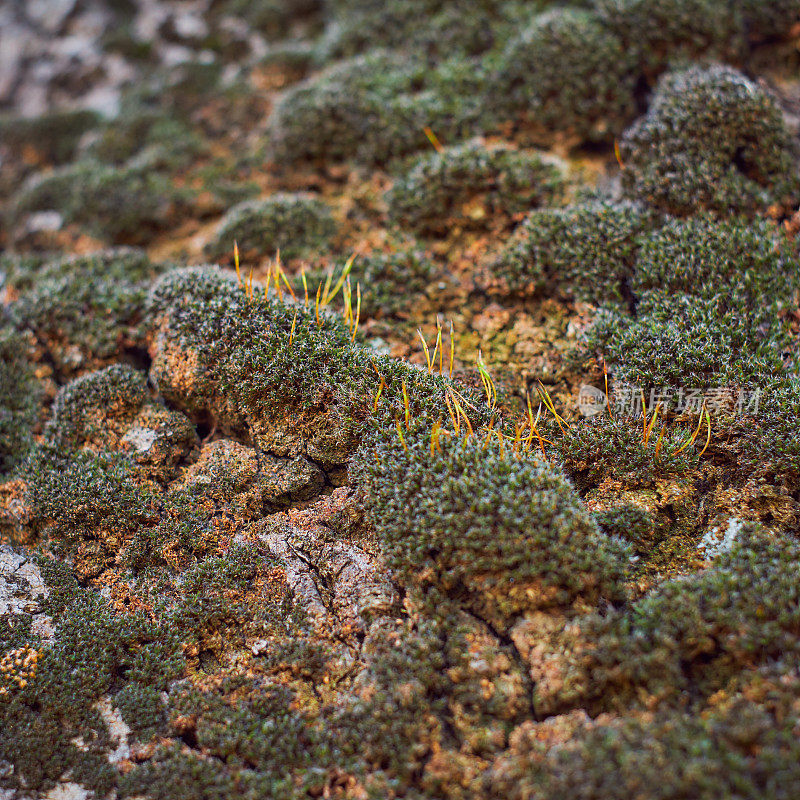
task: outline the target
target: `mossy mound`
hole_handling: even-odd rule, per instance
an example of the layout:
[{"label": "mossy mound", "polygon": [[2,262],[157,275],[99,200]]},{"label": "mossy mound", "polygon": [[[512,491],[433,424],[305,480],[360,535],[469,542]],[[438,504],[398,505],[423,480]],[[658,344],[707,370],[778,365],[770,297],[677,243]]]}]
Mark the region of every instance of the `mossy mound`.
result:
[{"label": "mossy mound", "polygon": [[278,251],[288,259],[318,251],[329,244],[337,229],[329,206],[323,201],[311,195],[299,194],[277,194],[262,200],[246,201],[232,208],[224,218],[214,239],[206,248],[206,254],[214,259],[231,258],[234,242],[238,242],[239,250],[243,256],[274,256]]},{"label": "mossy mound", "polygon": [[420,247],[401,245],[393,246],[390,251],[376,251],[357,259],[353,268],[354,273],[358,275],[362,290],[362,312],[368,316],[387,316],[409,309],[430,286],[436,272],[435,265]]},{"label": "mossy mound", "polygon": [[658,290],[687,293],[705,297],[715,296],[723,285],[729,301],[740,303],[752,313],[759,307],[788,307],[800,284],[800,261],[789,240],[772,224],[762,221],[719,221],[702,215],[684,220],[670,220],[655,233],[644,238],[637,260],[631,289],[637,294]]},{"label": "mossy mound", "polygon": [[[339,319],[324,311],[318,319],[314,309],[259,296],[249,299],[244,289],[229,278],[207,269],[174,270],[152,286],[148,307],[153,327],[150,335],[151,377],[166,400],[198,419],[210,420],[222,430],[243,431],[259,449],[282,457],[304,454],[326,465],[345,465],[357,446],[368,418],[383,426],[405,412],[406,395],[409,415],[422,427],[446,413],[445,390],[452,385],[448,379],[384,357],[375,356],[352,340],[352,334]],[[488,423],[489,414],[476,410],[474,425]],[[374,402],[382,379],[384,385],[378,405]]]},{"label": "mossy mound", "polygon": [[38,269],[20,271],[11,278],[10,285],[20,292],[20,299],[13,307],[13,317],[18,327],[31,330],[52,361],[58,374],[69,376],[82,369],[100,366],[127,352],[134,357],[142,351],[144,329],[143,304],[149,280],[164,270],[164,265],[153,264],[141,250],[122,248],[88,255],[49,260]]},{"label": "mossy mound", "polygon": [[339,0],[331,4],[328,27],[323,42],[323,51],[328,58],[354,55],[377,46],[419,51],[433,58],[449,57],[454,54],[477,55],[491,49],[510,34],[513,24],[519,16],[517,4],[498,0],[491,0],[477,4],[462,0],[449,0],[442,2],[427,0],[413,0],[402,2],[375,3],[371,0]]},{"label": "mossy mound", "polygon": [[609,140],[635,116],[636,106],[634,91],[637,79],[635,55],[627,50],[621,39],[604,25],[598,15],[582,9],[565,8],[552,10],[535,17],[531,25],[509,43],[500,57],[489,84],[488,101],[497,108],[500,118],[514,117],[528,123],[532,138],[543,143],[561,139],[576,143]]},{"label": "mossy mound", "polygon": [[782,353],[791,346],[786,326],[769,311],[750,313],[746,305],[735,299],[719,295],[710,298],[656,289],[640,299],[635,320],[615,315],[600,318],[590,335],[619,380],[645,389],[660,388],[703,390],[715,388],[751,388],[779,383],[786,374]]},{"label": "mossy mound", "polygon": [[543,209],[532,212],[516,230],[495,263],[493,270],[514,294],[553,294],[600,303],[623,302],[627,297],[642,236],[652,223],[652,216],[635,204],[596,200],[573,205],[560,209]]},{"label": "mossy mound", "polygon": [[39,388],[30,364],[25,356],[25,352],[29,345],[25,337],[7,326],[2,326],[0,330],[0,475],[6,475],[18,465],[33,443],[33,426],[37,419]]},{"label": "mossy mound", "polygon": [[471,142],[424,155],[412,162],[407,173],[397,180],[387,198],[391,218],[404,227],[420,233],[442,233],[451,228],[482,228],[504,217],[512,217],[533,207],[556,201],[563,191],[564,177],[556,164],[535,153],[519,152],[506,147],[488,147],[480,142]]},{"label": "mossy mound", "polygon": [[176,187],[170,178],[153,169],[150,164],[115,167],[87,161],[82,161],[47,174],[36,176],[15,196],[12,207],[12,218],[19,221],[24,215],[39,211],[57,211],[67,224],[74,224],[94,236],[111,244],[136,244],[146,242],[176,221],[184,211],[192,195],[190,190]]},{"label": "mossy mound", "polygon": [[388,564],[403,580],[428,593],[434,606],[444,598],[457,599],[500,625],[516,613],[551,607],[566,606],[580,599],[588,603],[619,597],[624,562],[612,542],[604,538],[563,475],[533,457],[518,458],[494,444],[482,447],[479,439],[443,438],[439,451],[424,436],[401,449],[399,440],[373,445],[368,444],[351,474],[368,493],[370,516],[383,543]]},{"label": "mossy mound", "polygon": [[697,67],[667,75],[662,79],[646,116],[635,123],[622,138],[620,148],[623,163],[622,182],[627,196],[672,214],[687,215],[703,210],[726,214],[739,212],[753,214],[773,204],[791,203],[798,195],[799,182],[796,164],[796,149],[776,101],[761,87],[730,67],[714,66],[706,69]]},{"label": "mossy mound", "polygon": [[476,119],[481,118],[480,92],[475,96],[476,83],[481,83],[479,66],[469,60],[453,59],[433,68],[418,58],[404,58],[392,53],[376,52],[340,62],[288,90],[277,103],[271,119],[271,142],[277,163],[295,163],[307,160],[355,160],[374,165],[385,165],[414,151],[431,147],[424,129],[429,127],[444,141],[458,140],[471,132]]},{"label": "mossy mound", "polygon": [[734,58],[742,53],[744,48],[742,18],[735,4],[717,0],[620,0],[594,0],[594,6],[604,24],[622,39],[627,50],[636,54],[642,72],[652,79],[672,63],[692,58]]}]

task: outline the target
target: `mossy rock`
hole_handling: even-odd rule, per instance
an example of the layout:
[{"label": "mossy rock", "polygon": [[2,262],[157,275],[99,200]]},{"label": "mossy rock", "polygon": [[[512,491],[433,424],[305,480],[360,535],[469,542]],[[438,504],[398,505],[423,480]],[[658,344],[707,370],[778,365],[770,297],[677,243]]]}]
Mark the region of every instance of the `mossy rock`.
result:
[{"label": "mossy rock", "polygon": [[[395,415],[405,414],[407,396],[409,414],[422,427],[447,413],[445,394],[452,381],[383,356],[379,356],[354,341],[351,333],[338,316],[323,311],[318,320],[314,309],[254,293],[253,299],[231,277],[209,269],[187,269],[170,272],[152,286],[149,300],[151,376],[165,400],[197,420],[210,421],[222,430],[243,432],[256,447],[279,457],[308,456],[318,463],[331,466],[347,464],[368,426],[393,427]],[[475,426],[488,423],[490,415],[473,403]],[[374,402],[382,379],[384,384],[379,403]]]},{"label": "mossy rock", "polygon": [[797,149],[775,99],[764,89],[731,67],[713,66],[706,69],[698,67],[666,75],[661,81],[647,114],[627,130],[620,144],[623,188],[629,197],[676,215],[686,215],[705,210],[723,215],[733,213],[755,214],[774,204],[792,204],[800,194],[800,180],[796,163]]},{"label": "mossy rock", "polygon": [[471,142],[421,156],[411,163],[407,173],[396,181],[387,198],[391,218],[407,229],[421,233],[441,234],[452,228],[485,228],[503,218],[511,218],[534,207],[557,201],[563,193],[565,183],[562,171],[557,164],[537,153],[520,152],[507,147],[488,147],[481,142]]},{"label": "mossy rock", "polygon": [[290,259],[322,250],[328,247],[337,230],[330,208],[325,202],[311,195],[301,194],[277,194],[262,200],[246,201],[232,208],[221,222],[215,238],[206,248],[206,253],[210,258],[231,260],[235,241],[243,257],[264,256],[274,256],[279,250],[282,256]]}]

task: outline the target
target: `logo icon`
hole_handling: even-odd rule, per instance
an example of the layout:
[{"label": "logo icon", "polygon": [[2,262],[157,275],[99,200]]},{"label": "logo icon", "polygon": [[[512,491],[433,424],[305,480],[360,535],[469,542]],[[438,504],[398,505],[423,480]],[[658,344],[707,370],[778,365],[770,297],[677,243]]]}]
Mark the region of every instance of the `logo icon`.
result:
[{"label": "logo icon", "polygon": [[586,417],[591,417],[603,411],[606,407],[607,401],[606,395],[602,390],[587,384],[583,384],[580,388],[578,396],[578,405],[580,413]]}]

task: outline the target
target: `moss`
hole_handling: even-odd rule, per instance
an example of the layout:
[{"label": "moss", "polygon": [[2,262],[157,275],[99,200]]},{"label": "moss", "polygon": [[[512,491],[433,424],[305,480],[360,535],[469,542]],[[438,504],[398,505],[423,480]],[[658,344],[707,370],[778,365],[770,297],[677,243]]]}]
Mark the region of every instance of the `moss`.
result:
[{"label": "moss", "polygon": [[390,787],[401,787],[408,784],[410,777],[421,769],[430,754],[440,746],[448,692],[452,685],[446,674],[445,630],[441,624],[424,620],[417,626],[399,623],[382,625],[380,639],[376,639],[368,651],[366,670],[368,678],[364,695],[331,716],[326,722],[345,759],[358,770],[383,770]]},{"label": "moss", "polygon": [[148,397],[145,374],[123,365],[116,365],[82,376],[66,386],[59,392],[52,410],[52,417],[46,428],[46,435],[49,441],[60,448],[73,449],[81,442],[103,437],[113,420],[123,418],[131,422]]},{"label": "moss", "polygon": [[602,617],[596,613],[580,619],[572,632],[556,633],[555,651],[563,644],[562,637],[571,637],[574,644],[561,663],[551,663],[560,679],[551,684],[556,694],[542,699],[552,713],[567,704],[591,709],[620,711],[642,702],[652,708],[698,706],[719,691],[747,684],[753,669],[771,664],[775,658],[781,658],[786,669],[800,660],[800,641],[797,636],[795,599],[799,591],[791,569],[798,550],[795,542],[778,540],[758,526],[743,526],[730,550],[718,557],[710,569],[695,575],[666,582],[627,608]]},{"label": "moss", "polygon": [[720,294],[710,297],[701,297],[659,289],[648,292],[640,298],[635,320],[616,315],[602,317],[588,334],[595,348],[603,353],[616,380],[644,388],[646,395],[651,390],[704,390],[721,387],[750,389],[759,386],[773,385],[782,380],[785,370],[782,354],[789,345],[786,327],[767,309],[752,311],[735,298]]},{"label": "moss", "polygon": [[743,480],[761,480],[769,484],[786,485],[791,491],[800,484],[800,443],[797,438],[796,431],[800,414],[800,390],[796,378],[791,378],[780,387],[767,387],[754,399],[758,401],[727,422],[721,449],[731,457],[727,465]]},{"label": "moss", "polygon": [[513,25],[522,15],[517,3],[492,0],[476,3],[454,0],[435,2],[431,0],[413,0],[406,2],[375,3],[371,0],[340,0],[332,4],[328,26],[322,50],[327,58],[351,56],[375,47],[399,48],[421,52],[432,58],[448,57],[454,54],[476,55],[489,50],[509,36]]},{"label": "moss", "polygon": [[114,244],[132,244],[144,242],[169,226],[193,194],[190,190],[177,188],[169,178],[152,169],[152,165],[113,167],[84,161],[44,176],[26,187],[14,197],[13,216],[18,219],[25,214],[37,211],[57,210],[68,223],[73,223],[95,236]]},{"label": "moss", "polygon": [[619,37],[605,27],[597,15],[581,9],[566,8],[552,10],[535,17],[531,25],[510,42],[500,58],[490,84],[488,102],[495,104],[501,117],[516,117],[529,122],[534,140],[550,143],[554,138],[565,138],[576,143],[608,140],[625,126],[635,113],[634,89],[636,81],[635,58],[626,49]]},{"label": "moss", "polygon": [[626,300],[642,236],[652,223],[651,215],[634,204],[596,200],[577,204],[561,209],[540,209],[529,214],[503,249],[494,266],[494,271],[514,294],[542,293],[595,302],[618,303]]},{"label": "moss", "polygon": [[34,273],[12,278],[12,285],[23,293],[11,309],[18,328],[32,331],[40,343],[46,347],[58,373],[69,375],[78,369],[96,366],[142,347],[143,303],[147,293],[147,281],[164,270],[164,265],[152,264],[143,251],[124,248],[97,252],[91,255],[60,258],[48,262]]},{"label": "moss", "polygon": [[222,258],[232,253],[234,241],[237,241],[242,255],[274,255],[278,250],[287,258],[293,258],[323,249],[328,246],[337,229],[329,207],[325,202],[311,195],[297,194],[276,194],[264,200],[247,201],[236,206],[225,216],[214,239],[206,248],[206,253],[213,258]]},{"label": "moss", "polygon": [[362,287],[362,312],[365,316],[390,315],[409,310],[429,287],[436,272],[436,267],[422,249],[411,246],[393,245],[389,252],[375,251],[356,260],[353,269]]},{"label": "moss", "polygon": [[760,220],[752,223],[737,220],[719,221],[701,215],[685,220],[671,220],[656,232],[644,238],[637,262],[632,287],[635,292],[641,294],[655,290],[689,293],[708,298],[715,296],[723,285],[730,302],[739,304],[750,312],[767,307],[778,308],[791,302],[800,280],[800,263],[787,238],[771,224]]},{"label": "moss", "polygon": [[171,631],[153,622],[140,611],[117,616],[103,599],[92,592],[79,588],[65,567],[45,560],[40,566],[51,593],[44,602],[45,611],[55,619],[55,635],[51,643],[36,643],[39,654],[34,677],[6,702],[0,703],[0,716],[6,735],[0,741],[0,757],[14,765],[13,780],[16,788],[45,791],[69,771],[72,780],[105,795],[116,785],[116,773],[105,755],[109,742],[108,731],[94,703],[103,696],[114,692],[120,684],[149,686],[161,690],[184,670],[177,639]]},{"label": "moss", "polygon": [[293,163],[309,160],[355,160],[382,166],[411,152],[431,147],[423,129],[430,126],[443,141],[456,140],[471,130],[483,113],[479,93],[463,91],[466,85],[477,87],[482,81],[480,66],[469,60],[453,59],[433,69],[422,59],[377,51],[370,54],[343,61],[291,88],[279,99],[271,118],[271,140],[276,162]]},{"label": "moss", "polygon": [[636,415],[630,411],[622,410],[611,415],[604,412],[588,418],[576,420],[564,436],[556,429],[548,432],[548,438],[552,438],[566,470],[582,489],[608,478],[621,479],[630,484],[649,484],[660,478],[687,473],[696,465],[695,450],[690,447],[678,454],[680,447],[690,438],[694,426],[672,426],[666,430],[657,455],[656,448],[660,432],[653,433],[645,443],[641,413]]},{"label": "moss", "polygon": [[240,764],[268,775],[272,773],[277,784],[274,790],[285,793],[293,785],[289,774],[304,767],[314,766],[315,746],[319,735],[293,707],[294,696],[290,690],[261,681],[244,679],[227,679],[210,691],[203,691],[181,684],[170,694],[169,706],[173,719],[188,715],[196,718],[194,733],[198,748],[231,764]]},{"label": "moss", "polygon": [[0,144],[9,148],[18,155],[22,155],[26,149],[30,148],[53,164],[63,164],[71,160],[74,156],[81,138],[86,132],[98,126],[100,122],[99,115],[92,111],[79,110],[75,111],[54,111],[38,117],[28,118],[5,115],[0,118]]},{"label": "moss", "polygon": [[396,181],[387,198],[391,218],[408,229],[424,233],[442,233],[454,227],[469,227],[482,228],[496,223],[498,218],[510,217],[536,206],[558,199],[563,191],[564,180],[558,167],[538,154],[519,152],[506,147],[487,148],[482,142],[471,142],[421,156],[411,163],[407,173]]},{"label": "moss", "polygon": [[17,467],[33,444],[33,427],[38,417],[39,388],[32,369],[24,354],[28,346],[25,337],[3,325],[0,329],[0,476],[6,476]]},{"label": "moss", "polygon": [[[151,374],[166,399],[194,415],[212,419],[223,429],[244,430],[257,448],[282,456],[303,453],[326,464],[345,464],[357,446],[369,417],[378,425],[394,425],[394,417],[405,413],[401,383],[406,382],[410,416],[422,425],[448,413],[443,396],[451,381],[385,357],[378,357],[352,341],[352,335],[340,320],[323,311],[318,323],[314,309],[263,298],[258,291],[251,302],[242,288],[210,270],[175,270],[153,286],[149,304],[150,318],[159,335]],[[376,412],[373,403],[380,383],[379,372],[386,385]],[[488,419],[483,412],[475,413],[475,424]]]},{"label": "moss", "polygon": [[143,151],[158,149],[162,160],[166,159],[174,169],[186,166],[202,152],[202,141],[183,120],[172,117],[158,110],[146,108],[123,114],[105,127],[97,138],[86,149],[86,155],[105,163],[121,165]]},{"label": "moss", "polygon": [[611,542],[601,535],[564,475],[531,457],[519,458],[495,445],[481,446],[480,440],[445,439],[440,450],[432,454],[428,436],[410,441],[407,451],[401,449],[396,436],[373,447],[368,444],[351,469],[351,477],[367,491],[370,517],[383,544],[388,565],[406,582],[427,591],[434,607],[441,597],[457,598],[495,618],[541,607],[568,605],[579,596],[590,602],[600,596],[618,598],[623,567]]},{"label": "moss", "polygon": [[791,727],[798,721],[790,708],[792,692],[782,692],[774,681],[772,693],[782,698],[770,709],[742,695],[698,718],[679,712],[661,713],[646,719],[603,722],[579,731],[563,746],[549,748],[535,740],[534,730],[529,740],[520,740],[518,752],[487,777],[483,795],[491,798],[540,800],[555,796],[589,799],[623,800],[637,793],[655,797],[690,797],[702,800],[731,796],[776,799],[791,796],[800,780],[797,768],[797,743]]},{"label": "moss", "polygon": [[118,453],[60,452],[48,444],[34,450],[23,466],[22,474],[27,486],[26,500],[30,508],[29,527],[60,553],[73,559],[77,575],[84,581],[96,577],[107,569],[119,566],[136,572],[151,567],[184,566],[195,557],[206,554],[215,544],[215,538],[208,522],[209,511],[200,507],[181,492],[164,493],[152,483],[143,483],[130,459]]},{"label": "moss", "polygon": [[620,537],[634,544],[642,545],[651,540],[655,532],[656,524],[652,514],[645,508],[631,504],[621,504],[602,512],[597,513],[595,517],[602,530],[609,535]]},{"label": "moss", "polygon": [[717,0],[637,0],[595,0],[594,5],[603,23],[624,42],[626,49],[636,53],[642,71],[652,79],[672,62],[701,57],[730,58],[741,54],[744,46],[742,18],[733,4]]},{"label": "moss", "polygon": [[731,67],[713,66],[706,69],[695,67],[665,76],[661,81],[648,113],[628,130],[621,141],[622,181],[626,195],[673,214],[685,215],[704,210],[725,214],[738,212],[752,214],[774,203],[790,202],[799,195],[795,149],[777,103],[765,90]]}]

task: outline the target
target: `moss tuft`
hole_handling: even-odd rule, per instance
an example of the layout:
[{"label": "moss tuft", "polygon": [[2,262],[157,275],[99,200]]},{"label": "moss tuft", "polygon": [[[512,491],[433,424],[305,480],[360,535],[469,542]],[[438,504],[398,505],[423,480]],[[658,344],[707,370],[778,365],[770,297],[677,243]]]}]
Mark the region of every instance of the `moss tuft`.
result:
[{"label": "moss tuft", "polygon": [[495,264],[494,271],[514,294],[543,293],[596,302],[617,303],[626,300],[642,235],[652,223],[651,215],[634,204],[597,200],[569,206],[562,209],[544,209],[533,211],[517,229]]},{"label": "moss tuft", "polygon": [[318,251],[328,246],[337,229],[329,207],[325,202],[311,195],[299,194],[276,194],[264,200],[246,201],[232,208],[222,221],[215,237],[206,248],[206,254],[212,258],[230,258],[236,240],[242,256],[274,256],[278,249],[285,258],[292,258]]},{"label": "moss tuft", "polygon": [[774,203],[793,202],[800,193],[795,147],[776,101],[761,87],[730,67],[714,66],[706,69],[698,67],[666,75],[661,81],[648,113],[626,132],[621,142],[623,188],[628,196],[672,214],[687,215],[703,210],[726,214],[733,212],[753,214]]},{"label": "moss tuft", "polygon": [[564,180],[559,167],[539,154],[519,152],[506,147],[488,147],[477,141],[448,148],[422,156],[412,162],[407,173],[398,179],[388,195],[390,217],[404,227],[422,233],[443,233],[454,227],[465,228],[482,228],[540,205],[558,200],[563,192]]}]

